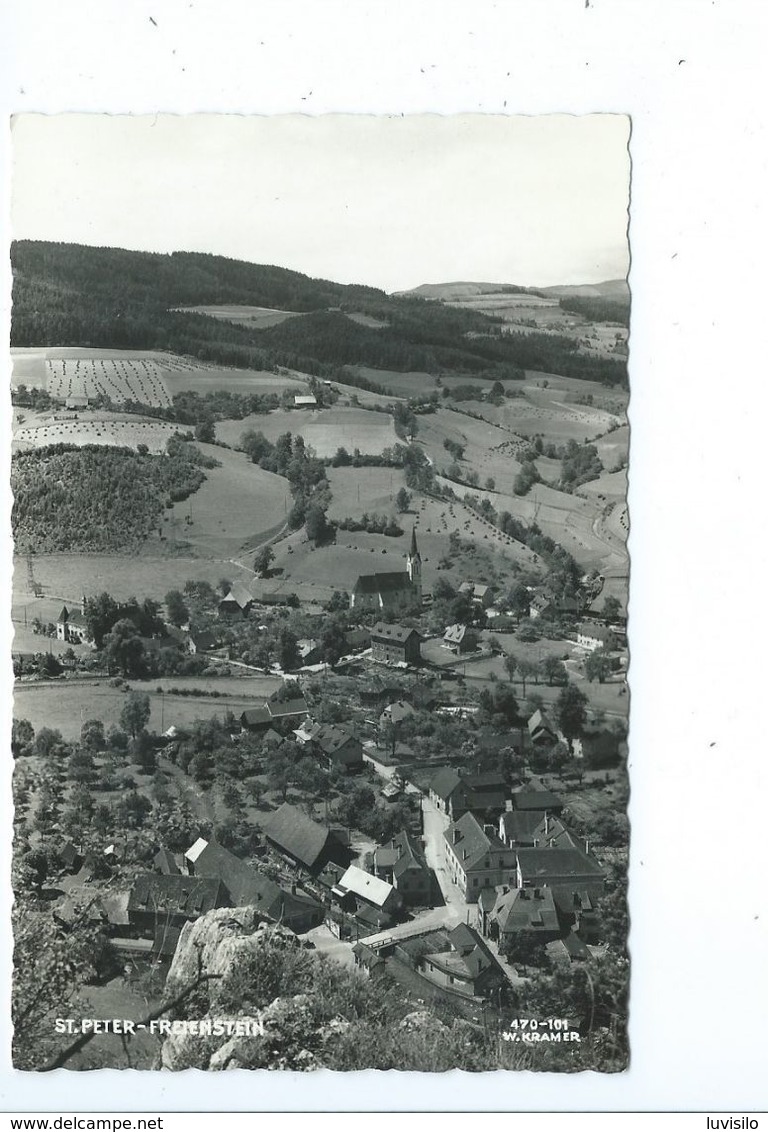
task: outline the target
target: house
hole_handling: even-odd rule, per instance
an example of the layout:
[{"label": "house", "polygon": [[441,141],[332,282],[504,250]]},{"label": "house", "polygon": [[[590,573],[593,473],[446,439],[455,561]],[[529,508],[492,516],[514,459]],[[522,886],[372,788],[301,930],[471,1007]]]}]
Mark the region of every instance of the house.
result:
[{"label": "house", "polygon": [[218,613],[220,618],[231,619],[244,619],[249,615],[254,601],[252,594],[241,582],[235,582],[224,598],[219,602]]},{"label": "house", "polygon": [[373,856],[373,866],[374,874],[392,883],[400,895],[404,904],[410,906],[429,906],[434,891],[435,879],[431,869],[426,865],[420,846],[418,848],[408,831],[404,830],[399,833],[385,846],[375,848]]},{"label": "house", "polygon": [[529,810],[509,811],[502,813],[499,824],[499,837],[511,848],[585,848],[585,843],[569,832],[562,822],[547,811]]},{"label": "house", "polygon": [[313,639],[301,639],[297,641],[297,650],[301,662],[301,666],[310,666],[318,663],[322,660],[323,654],[322,644],[317,640]]},{"label": "house", "polygon": [[188,853],[187,858],[194,876],[215,879],[224,887],[229,905],[236,907],[256,907],[267,919],[284,924],[298,934],[307,931],[323,922],[324,912],[322,905],[307,894],[297,891],[295,884],[289,891],[217,843],[199,839]]},{"label": "house", "polygon": [[350,865],[337,884],[332,890],[333,895],[345,906],[354,905],[351,909],[354,913],[360,901],[378,911],[393,916],[398,912],[402,904],[402,898],[393,885],[382,879],[354,865]]},{"label": "house", "polygon": [[279,852],[297,866],[311,873],[317,873],[330,861],[347,866],[349,859],[349,850],[342,843],[337,834],[327,827],[311,820],[302,811],[288,803],[283,803],[277,811],[261,820],[268,842]]},{"label": "house", "polygon": [[458,887],[467,903],[475,903],[482,889],[504,884],[515,885],[515,853],[502,842],[491,825],[482,825],[470,811],[450,824],[444,834],[446,861],[450,870],[453,883]]},{"label": "house", "polygon": [[406,561],[406,571],[400,571],[363,575],[359,576],[350,598],[350,608],[365,612],[369,611],[395,613],[416,605],[422,605],[422,569],[421,558],[418,550],[414,526],[409,550]]},{"label": "house", "polygon": [[317,408],[317,398],[313,395],[294,395],[294,408]]},{"label": "house", "polygon": [[468,632],[468,626],[460,624],[455,624],[447,627],[443,635],[442,646],[457,655],[473,651],[476,644],[476,639],[474,635]]},{"label": "house", "polygon": [[526,810],[545,811],[558,816],[563,812],[563,801],[545,787],[537,779],[532,779],[528,785],[521,787],[517,790],[512,792],[511,799],[512,810],[521,811]]},{"label": "house", "polygon": [[588,943],[596,943],[600,937],[599,896],[594,894],[587,889],[578,889],[571,886],[556,886],[551,889],[561,925],[565,931],[577,932],[582,940]]},{"label": "house", "polygon": [[532,744],[537,747],[553,746],[558,740],[558,734],[557,729],[552,721],[541,709],[537,709],[528,720],[527,726],[529,737]]},{"label": "house", "polygon": [[69,611],[65,604],[59,613],[56,623],[56,636],[58,640],[73,644],[86,644],[93,645],[93,639],[88,628],[85,618],[81,610],[76,610]]},{"label": "house", "polygon": [[565,887],[586,891],[592,896],[598,896],[602,891],[605,873],[598,862],[589,852],[576,848],[546,848],[522,848],[517,851],[516,883],[518,888]]},{"label": "house", "polygon": [[546,595],[540,594],[536,594],[531,598],[529,612],[530,619],[534,619],[544,616],[553,611],[553,606],[551,601]]},{"label": "house", "polygon": [[318,725],[318,731],[313,735],[309,745],[322,756],[329,767],[338,766],[348,771],[361,769],[363,765],[363,748],[359,739],[343,728],[329,724]]},{"label": "house", "polygon": [[71,840],[67,840],[62,846],[58,853],[59,858],[64,868],[71,872],[77,872],[81,867],[83,860],[82,855]]},{"label": "house", "polygon": [[82,395],[68,395],[65,400],[65,408],[69,410],[84,410],[88,408],[90,402],[88,396]]},{"label": "house", "polygon": [[594,623],[583,622],[578,626],[576,640],[578,645],[592,652],[600,648],[608,650],[614,646],[614,636],[612,628]]},{"label": "house", "polygon": [[305,717],[308,712],[307,703],[301,695],[288,700],[270,700],[258,708],[248,709],[241,713],[240,720],[241,727],[245,730],[254,731],[267,731],[276,723],[283,721],[296,722]]},{"label": "house", "polygon": [[436,985],[468,998],[489,999],[506,986],[506,976],[478,932],[467,924],[460,924],[451,930],[440,929],[423,936],[397,943],[394,956],[411,965],[424,977]]},{"label": "house", "polygon": [[465,595],[472,601],[480,605],[484,608],[488,608],[492,604],[494,592],[493,587],[483,584],[466,581],[459,586],[459,593]]},{"label": "house", "polygon": [[213,632],[197,629],[191,629],[188,634],[188,650],[191,655],[195,655],[201,653],[210,652],[218,646],[218,638]]},{"label": "house", "polygon": [[385,970],[385,960],[374,950],[362,941],[358,941],[352,949],[353,954],[356,966],[364,970],[371,976],[383,974]]},{"label": "house", "polygon": [[481,930],[493,940],[498,941],[500,951],[504,954],[508,953],[513,940],[524,932],[531,939],[545,944],[560,937],[562,932],[552,891],[546,887],[538,887],[534,889],[523,889],[506,886],[498,888],[491,912],[483,912]]},{"label": "house", "polygon": [[407,701],[401,699],[388,704],[383,710],[379,718],[379,726],[382,727],[388,724],[396,725],[400,723],[405,719],[415,714],[415,708]]},{"label": "house", "polygon": [[454,792],[459,786],[461,782],[461,777],[455,769],[448,767],[444,767],[437,772],[430,782],[429,787],[429,798],[438,810],[449,813],[450,800]]},{"label": "house", "polygon": [[587,945],[576,932],[572,932],[563,938],[552,941],[545,946],[547,954],[554,965],[562,967],[569,967],[574,963],[585,962],[591,959],[591,954]]},{"label": "house", "polygon": [[421,645],[422,637],[418,630],[397,625],[377,622],[371,631],[372,660],[389,665],[419,665],[421,658]]},{"label": "house", "polygon": [[129,922],[138,931],[153,934],[159,924],[164,923],[178,927],[226,904],[226,895],[220,882],[214,878],[176,875],[140,874],[134,879],[129,895],[127,907]]}]

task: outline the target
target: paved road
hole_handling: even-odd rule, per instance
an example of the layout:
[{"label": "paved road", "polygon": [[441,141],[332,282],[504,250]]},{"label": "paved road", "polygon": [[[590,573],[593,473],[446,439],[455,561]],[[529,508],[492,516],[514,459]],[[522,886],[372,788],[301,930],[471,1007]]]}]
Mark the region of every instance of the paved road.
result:
[{"label": "paved road", "polygon": [[370,946],[390,940],[407,939],[441,927],[453,928],[463,919],[455,907],[447,905],[442,907],[424,911],[416,915],[412,920],[399,924],[392,928],[369,936],[361,937]]},{"label": "paved road", "polygon": [[435,872],[446,905],[455,909],[460,920],[466,921],[468,910],[470,914],[470,920],[474,919],[476,906],[467,904],[461,892],[453,883],[445,852],[444,832],[450,823],[447,815],[437,809],[427,796],[422,801],[425,854],[427,863]]}]

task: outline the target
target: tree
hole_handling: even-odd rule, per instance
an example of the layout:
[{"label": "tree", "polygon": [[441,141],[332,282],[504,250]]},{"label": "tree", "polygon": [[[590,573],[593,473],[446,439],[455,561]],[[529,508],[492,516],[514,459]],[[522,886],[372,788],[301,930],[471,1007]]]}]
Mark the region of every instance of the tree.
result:
[{"label": "tree", "polygon": [[290,671],[299,666],[300,660],[298,649],[298,640],[295,634],[287,627],[280,630],[278,645],[278,662],[283,671]]},{"label": "tree", "polygon": [[526,687],[527,681],[531,679],[538,670],[536,664],[522,657],[517,664],[517,671],[523,687],[523,695],[526,696]]},{"label": "tree", "polygon": [[132,691],[128,695],[120,715],[120,725],[135,740],[140,731],[145,728],[149,720],[151,711],[149,694]]},{"label": "tree", "polygon": [[405,487],[401,487],[397,493],[395,499],[397,508],[400,513],[406,513],[410,507],[411,499],[411,495]]},{"label": "tree", "polygon": [[83,604],[83,612],[89,636],[94,642],[97,648],[101,648],[105,637],[109,632],[119,616],[119,605],[106,591],[97,597],[85,600]]},{"label": "tree", "polygon": [[324,608],[329,612],[334,613],[348,610],[350,605],[350,598],[348,592],[344,590],[335,590],[332,595],[331,599],[326,603]]},{"label": "tree", "polygon": [[610,674],[611,666],[610,660],[604,648],[598,648],[589,654],[585,661],[585,675],[590,682],[597,680],[600,684],[604,683],[606,677]]},{"label": "tree", "polygon": [[80,740],[81,745],[88,750],[93,751],[98,751],[103,750],[106,744],[104,726],[101,720],[93,719],[85,722],[81,727]]},{"label": "tree", "polygon": [[189,623],[189,610],[182,594],[179,590],[171,590],[165,596],[165,604],[169,622],[177,628]]},{"label": "tree", "polygon": [[621,604],[618,598],[614,596],[607,596],[603,603],[603,615],[606,620],[612,621],[618,618],[621,614]]},{"label": "tree", "polygon": [[306,508],[305,525],[308,538],[315,542],[316,546],[321,544],[329,538],[333,528],[328,523],[325,512],[318,504],[311,504]]},{"label": "tree", "polygon": [[542,673],[548,685],[565,685],[568,681],[568,674],[562,661],[555,657],[549,655],[542,663]]},{"label": "tree", "polygon": [[254,572],[263,577],[268,577],[271,565],[274,559],[274,552],[271,546],[268,545],[261,548],[257,553],[254,559],[253,566]]},{"label": "tree", "polygon": [[38,669],[41,676],[46,677],[55,677],[61,674],[62,667],[57,657],[50,653],[45,653],[40,656],[38,664]]},{"label": "tree", "polygon": [[215,423],[213,417],[206,417],[197,424],[195,428],[195,439],[200,442],[212,444],[216,442]]},{"label": "tree", "polygon": [[54,753],[57,747],[63,745],[63,738],[59,730],[43,727],[38,732],[35,739],[35,753],[46,757]]},{"label": "tree", "polygon": [[518,667],[518,661],[514,654],[508,654],[504,659],[504,666],[510,682],[513,682],[515,673]]},{"label": "tree", "polygon": [[325,662],[333,666],[347,652],[346,635],[346,627],[344,622],[337,618],[332,618],[327,622],[322,634],[321,641],[322,654]]},{"label": "tree", "polygon": [[28,720],[14,718],[12,724],[12,731],[11,744],[14,757],[25,753],[35,740],[35,733],[31,724]]},{"label": "tree", "polygon": [[144,667],[144,646],[133,621],[126,618],[116,622],[104,641],[104,653],[108,669],[112,674],[119,668],[125,677],[142,675]]},{"label": "tree", "polygon": [[573,750],[573,739],[582,735],[586,726],[587,718],[586,710],[588,702],[586,695],[576,685],[568,684],[562,690],[556,702],[556,712],[560,728],[568,741],[569,749]]}]

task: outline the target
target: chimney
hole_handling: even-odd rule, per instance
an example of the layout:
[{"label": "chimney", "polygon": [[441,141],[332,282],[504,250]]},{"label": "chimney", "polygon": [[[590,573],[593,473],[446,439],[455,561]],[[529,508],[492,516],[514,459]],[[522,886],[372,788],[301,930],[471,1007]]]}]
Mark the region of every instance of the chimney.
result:
[{"label": "chimney", "polygon": [[590,848],[590,843],[588,839],[585,842],[585,854],[589,856]]},{"label": "chimney", "polygon": [[540,888],[535,888],[534,891],[534,898],[537,899],[542,899],[542,895],[541,890]]},{"label": "chimney", "polygon": [[549,816],[548,811],[545,811],[544,820],[544,830],[546,836],[549,832]]}]

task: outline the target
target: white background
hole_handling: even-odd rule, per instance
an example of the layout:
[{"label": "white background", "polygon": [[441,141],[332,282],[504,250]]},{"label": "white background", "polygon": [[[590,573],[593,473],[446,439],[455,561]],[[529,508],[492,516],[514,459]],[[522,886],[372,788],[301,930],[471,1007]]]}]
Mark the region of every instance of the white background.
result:
[{"label": "white background", "polygon": [[[766,171],[765,6],[757,0],[569,0],[454,3],[239,3],[223,0],[12,1],[0,17],[2,104],[6,116],[13,111],[156,111],[450,113],[628,112],[633,118],[631,399],[631,614],[632,936],[631,1069],[620,1076],[420,1075],[144,1074],[109,1072],[40,1076],[13,1074],[7,1046],[2,1054],[0,1109],[344,1108],[749,1110],[766,1108],[767,942],[766,760],[765,327]],[[9,936],[4,932],[6,989],[10,966]],[[9,135],[2,136],[6,177]],[[8,496],[3,529],[8,548]],[[3,653],[11,652],[8,621]]]}]

